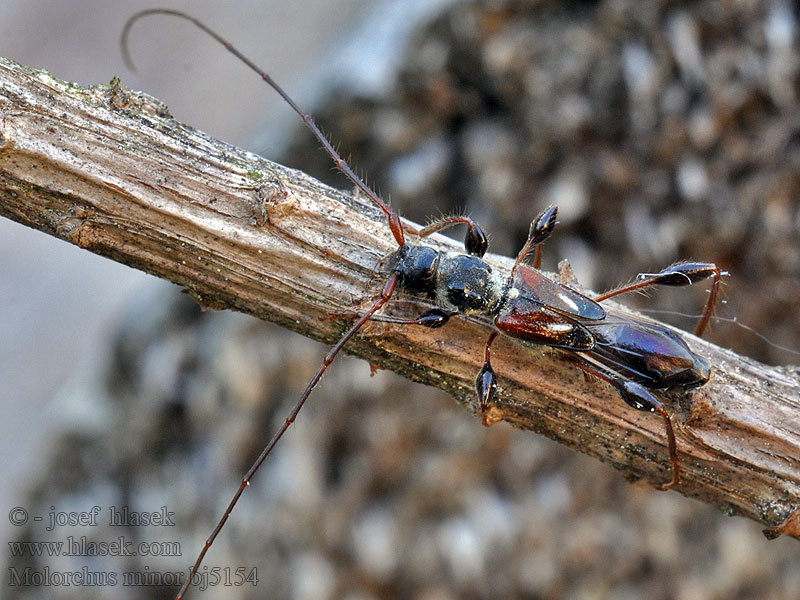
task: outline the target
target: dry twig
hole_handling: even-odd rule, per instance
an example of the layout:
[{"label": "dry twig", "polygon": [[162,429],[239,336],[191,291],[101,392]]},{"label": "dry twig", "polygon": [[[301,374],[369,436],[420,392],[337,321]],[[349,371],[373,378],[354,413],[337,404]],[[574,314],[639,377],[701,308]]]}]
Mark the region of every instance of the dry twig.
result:
[{"label": "dry twig", "polygon": [[[395,247],[383,217],[373,206],[323,185],[305,175],[209,138],[172,120],[158,100],[125,90],[118,82],[85,90],[0,58],[0,214],[110,258],[170,280],[186,288],[205,308],[240,310],[329,343],[340,336],[347,323],[320,317],[370,299],[382,286],[373,276],[376,263]],[[800,507],[800,430],[796,424],[800,400],[800,378],[796,369],[767,367],[687,335],[694,350],[710,359],[715,368],[710,383],[685,396],[675,408],[682,475],[680,491],[734,514],[746,515],[774,528]],[[534,352],[504,340],[494,345],[503,417],[517,426],[541,433],[611,464],[630,477],[662,482],[670,476],[661,419],[626,407],[607,384],[588,380],[557,352]],[[487,326],[456,318],[440,331],[371,323],[346,347],[350,352],[416,380],[445,389],[463,403],[473,407],[473,380],[481,364]],[[510,260],[490,257],[497,268],[508,269]],[[782,533],[800,536],[791,518]],[[453,244],[436,236],[432,245]]]}]

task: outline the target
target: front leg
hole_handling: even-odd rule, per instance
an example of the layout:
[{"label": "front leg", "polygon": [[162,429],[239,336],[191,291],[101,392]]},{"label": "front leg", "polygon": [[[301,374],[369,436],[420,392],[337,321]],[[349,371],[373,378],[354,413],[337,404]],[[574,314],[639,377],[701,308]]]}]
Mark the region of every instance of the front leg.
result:
[{"label": "front leg", "polygon": [[[450,313],[437,308],[433,308],[420,314],[418,317],[411,319],[404,319],[380,315],[373,315],[369,320],[378,322],[402,325],[419,325],[433,329],[441,327],[456,313]],[[341,318],[355,319],[361,316],[359,313],[351,311],[342,311],[329,313],[326,317],[330,319]]]},{"label": "front leg", "polygon": [[477,223],[468,217],[455,216],[440,219],[417,231],[409,230],[420,237],[426,237],[455,225],[462,224],[467,224],[467,230],[464,243],[466,252],[470,255],[476,256],[480,258],[484,256],[488,248],[488,241],[486,235]]}]

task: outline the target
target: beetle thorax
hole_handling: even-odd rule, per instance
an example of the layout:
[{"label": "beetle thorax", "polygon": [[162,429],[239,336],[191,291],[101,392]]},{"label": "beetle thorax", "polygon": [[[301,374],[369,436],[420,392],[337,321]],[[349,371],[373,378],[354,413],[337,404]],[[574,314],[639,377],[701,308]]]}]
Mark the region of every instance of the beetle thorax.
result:
[{"label": "beetle thorax", "polygon": [[437,274],[437,288],[436,295],[437,303],[441,308],[454,310],[463,314],[482,314],[493,315],[501,305],[507,286],[507,278],[495,270],[482,259],[471,255],[443,253],[440,258]]},{"label": "beetle thorax", "polygon": [[448,312],[466,314],[494,314],[500,306],[507,287],[507,279],[482,259],[476,256],[447,252],[438,252],[425,246],[406,246],[395,253],[393,270],[401,276],[400,286],[408,290],[425,294],[435,302],[438,307]]}]

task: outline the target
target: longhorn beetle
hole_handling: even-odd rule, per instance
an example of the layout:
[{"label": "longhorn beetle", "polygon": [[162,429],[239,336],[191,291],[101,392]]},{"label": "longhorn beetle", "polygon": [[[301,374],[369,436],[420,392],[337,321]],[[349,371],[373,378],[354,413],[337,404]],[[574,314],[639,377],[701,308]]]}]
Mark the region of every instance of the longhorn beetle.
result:
[{"label": "longhorn beetle", "polygon": [[[617,295],[655,285],[686,286],[712,277],[711,290],[694,334],[701,336],[710,319],[724,272],[711,263],[681,261],[655,274],[640,275],[638,281],[593,298],[555,282],[539,272],[542,243],[551,235],[556,223],[557,207],[549,206],[532,222],[527,240],[517,256],[509,277],[504,276],[482,259],[488,247],[486,235],[472,219],[460,216],[443,218],[417,231],[401,223],[399,215],[355,174],[315,124],[272,78],[217,33],[187,13],[165,9],[150,9],[132,15],[123,28],[120,42],[126,65],[133,68],[127,43],[132,25],[148,15],[172,15],[192,22],[255,72],[293,108],[330,156],[336,166],[353,184],[383,211],[398,248],[385,259],[387,278],[379,296],[363,314],[352,314],[356,321],[330,350],[284,422],[243,477],[242,482],[206,542],[176,597],[182,599],[210,548],[255,473],[294,420],[322,376],[343,347],[368,320],[437,329],[455,315],[480,315],[492,319],[495,329],[485,343],[484,362],[475,382],[483,424],[490,425],[501,419],[495,401],[497,382],[491,363],[491,345],[500,333],[526,345],[542,345],[562,350],[569,361],[587,373],[611,384],[621,399],[634,408],[659,414],[663,418],[672,471],[670,481],[658,487],[669,490],[679,482],[680,474],[675,438],[670,415],[650,390],[687,389],[705,384],[710,376],[709,362],[692,352],[680,336],[662,325],[623,314],[599,303]],[[436,306],[409,320],[376,315],[399,288],[425,297]],[[467,226],[463,253],[437,250],[405,240],[409,235],[420,239],[461,223]]]}]

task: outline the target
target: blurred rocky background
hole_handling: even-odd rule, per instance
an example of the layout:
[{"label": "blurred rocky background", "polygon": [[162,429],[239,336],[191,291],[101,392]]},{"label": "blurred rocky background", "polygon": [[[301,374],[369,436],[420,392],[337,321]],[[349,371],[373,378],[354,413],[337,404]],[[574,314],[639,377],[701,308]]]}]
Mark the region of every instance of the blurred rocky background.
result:
[{"label": "blurred rocky background", "polygon": [[[719,316],[752,326],[772,344],[731,322],[714,322],[709,338],[767,363],[798,363],[797,356],[776,347],[798,349],[800,132],[798,14],[789,1],[572,1],[452,3],[413,34],[391,84],[369,95],[338,92],[314,116],[347,157],[407,216],[419,222],[442,213],[467,211],[492,234],[490,250],[512,256],[524,241],[530,219],[550,202],[561,207],[559,228],[545,249],[545,268],[567,256],[583,284],[600,291],[683,258],[713,261],[730,272]],[[680,496],[625,482],[608,467],[538,436],[499,425],[489,430],[439,391],[420,387],[347,357],[333,367],[295,425],[253,482],[206,558],[206,577],[218,566],[223,581],[194,598],[421,598],[728,599],[800,597],[800,555],[796,539],[765,540],[758,525]],[[93,386],[73,390],[69,401],[75,425],[47,448],[50,462],[25,504],[33,514],[124,505],[139,511],[174,510],[175,527],[86,527],[64,527],[48,534],[39,522],[19,531],[19,541],[78,539],[179,542],[182,557],[50,557],[10,561],[15,569],[159,574],[187,569],[251,461],[284,418],[320,361],[325,348],[273,327],[232,313],[202,313],[186,295],[163,291],[137,303],[109,351],[107,373]],[[6,587],[4,597],[169,598],[175,587]],[[300,127],[284,162],[346,188],[315,141]],[[643,308],[697,315],[706,295],[700,286],[628,299]],[[239,568],[257,573],[259,585],[222,586]],[[692,319],[671,321],[691,330]]]}]

